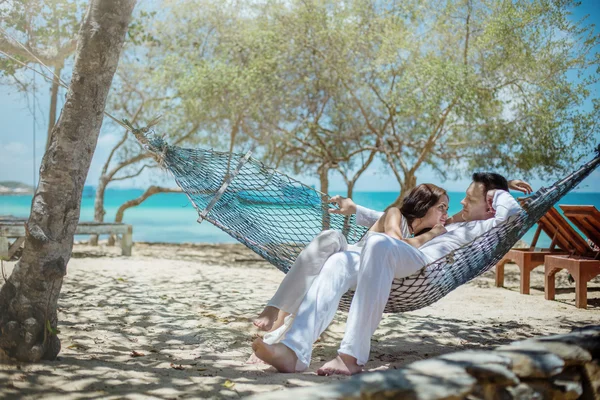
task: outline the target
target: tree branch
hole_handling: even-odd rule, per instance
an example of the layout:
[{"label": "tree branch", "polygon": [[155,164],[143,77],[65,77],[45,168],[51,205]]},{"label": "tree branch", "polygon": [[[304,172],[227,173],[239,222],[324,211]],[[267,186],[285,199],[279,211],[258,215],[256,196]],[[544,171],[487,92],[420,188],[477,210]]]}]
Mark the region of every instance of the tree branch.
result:
[{"label": "tree branch", "polygon": [[129,133],[130,132],[126,131],[125,132],[119,143],[114,146],[111,151],[103,167],[101,175],[105,175],[107,171],[113,156],[118,148],[123,144],[124,144],[128,137]]},{"label": "tree branch", "polygon": [[116,213],[115,222],[118,223],[122,222],[125,211],[129,208],[134,207],[139,205],[152,195],[160,193],[177,193],[182,192],[181,188],[167,188],[155,186],[150,186],[142,195],[135,199],[130,200],[121,205]]},{"label": "tree branch", "polygon": [[1,36],[0,39],[0,50],[1,50],[16,57],[22,57],[28,62],[38,63],[38,60],[42,62],[47,66],[55,67],[66,59],[75,51],[77,43],[76,39],[72,39],[63,46],[57,49],[53,49],[46,51],[37,51],[28,45],[24,48],[19,45],[14,44],[13,41]]},{"label": "tree branch", "polygon": [[136,173],[125,176],[120,177],[116,178],[112,178],[111,181],[120,181],[128,179],[133,178],[140,175],[146,167],[151,168],[155,167],[155,166],[148,164],[144,164]]}]

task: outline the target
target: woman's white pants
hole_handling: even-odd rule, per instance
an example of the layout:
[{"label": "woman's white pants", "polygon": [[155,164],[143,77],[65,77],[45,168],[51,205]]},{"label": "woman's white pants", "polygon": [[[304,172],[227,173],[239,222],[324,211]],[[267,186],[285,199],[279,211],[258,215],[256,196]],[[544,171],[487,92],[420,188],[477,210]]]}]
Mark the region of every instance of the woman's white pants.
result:
[{"label": "woman's white pants", "polygon": [[371,337],[379,324],[388,299],[394,278],[404,278],[414,273],[429,263],[425,255],[407,243],[379,233],[370,233],[356,246],[349,246],[348,250],[338,252],[327,258],[319,272],[312,278],[305,295],[298,308],[294,319],[269,335],[272,342],[279,341],[294,351],[298,357],[296,371],[302,371],[310,365],[313,344],[332,321],[336,312],[342,295],[350,289],[356,288],[348,315],[345,334],[338,352],[355,357],[360,365],[365,365],[369,357]]},{"label": "woman's white pants", "polygon": [[301,303],[313,282],[320,272],[324,264],[331,255],[338,252],[347,250],[348,246],[346,238],[339,231],[331,230],[325,230],[316,236],[303,250],[297,257],[295,262],[283,279],[277,291],[267,305],[272,306],[291,314],[296,314]]}]

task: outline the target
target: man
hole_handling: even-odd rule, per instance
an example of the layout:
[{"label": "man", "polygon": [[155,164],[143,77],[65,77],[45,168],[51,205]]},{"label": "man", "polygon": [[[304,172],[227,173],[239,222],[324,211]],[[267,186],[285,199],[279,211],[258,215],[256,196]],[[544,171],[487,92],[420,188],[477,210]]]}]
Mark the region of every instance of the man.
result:
[{"label": "man", "polygon": [[[347,322],[346,331],[336,358],[327,363],[316,372],[321,375],[341,374],[350,375],[361,372],[370,352],[370,340],[381,319],[390,291],[396,265],[402,262],[402,250],[391,241],[384,239],[382,235],[375,235],[368,238],[360,252],[347,251],[334,254],[328,259],[303,300],[293,324],[285,330],[284,338],[278,343],[268,344],[259,338],[253,344],[253,349],[258,357],[282,372],[302,371],[308,367],[314,342],[332,321],[341,297],[350,288],[356,287]],[[508,192],[509,188],[527,193],[533,191],[528,183],[519,180],[508,182],[500,175],[492,173],[476,173],[462,201],[463,210],[451,218],[446,226],[447,232],[424,244],[418,249],[430,260],[436,260],[472,241],[518,212],[521,208]],[[346,215],[357,213],[357,223],[370,227],[385,214],[357,206],[352,200],[337,196],[330,199],[340,207],[330,212]],[[382,254],[393,254],[395,257],[384,257],[384,262],[368,262]]]}]

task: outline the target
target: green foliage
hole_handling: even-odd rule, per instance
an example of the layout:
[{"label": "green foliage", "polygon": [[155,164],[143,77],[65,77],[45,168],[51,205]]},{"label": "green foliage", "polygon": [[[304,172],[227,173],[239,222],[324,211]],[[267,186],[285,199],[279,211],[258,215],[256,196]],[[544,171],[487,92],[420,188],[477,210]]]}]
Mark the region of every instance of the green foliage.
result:
[{"label": "green foliage", "polygon": [[46,326],[45,324],[46,331],[48,335],[56,335],[60,333],[60,330],[57,328],[52,327],[51,322],[48,320],[46,320]]},{"label": "green foliage", "polygon": [[593,48],[600,42],[588,25],[570,22],[570,11],[578,4],[573,1],[552,2],[544,0],[500,2],[491,0],[423,1],[412,0],[401,2],[357,0],[340,3],[332,0],[269,1],[264,4],[206,1],[171,3],[158,35],[165,54],[161,61],[162,81],[170,83],[186,108],[225,145],[237,133],[238,144],[243,145],[248,136],[261,141],[264,158],[298,172],[321,166],[355,168],[374,147],[396,172],[400,183],[409,182],[423,165],[431,165],[442,177],[482,168],[495,169],[512,174],[545,177],[569,167],[594,146],[594,130],[600,115],[596,93],[591,91],[599,76],[589,70],[598,67],[600,58]]},{"label": "green foliage", "polygon": [[[405,189],[414,183],[420,169],[428,165],[443,177],[463,174],[477,168],[494,169],[513,175],[548,177],[570,167],[595,146],[599,136],[594,133],[600,117],[600,101],[594,89],[600,75],[599,38],[588,24],[570,20],[577,1],[523,0],[506,1],[488,0],[408,0],[400,2],[377,0],[270,0],[263,2],[200,0],[185,2],[166,0],[155,9],[140,9],[129,28],[128,41],[110,97],[109,108],[140,126],[157,115],[164,115],[158,129],[169,134],[170,140],[245,151],[254,143],[259,143],[257,154],[267,162],[295,172],[320,173],[336,168],[346,173],[368,164],[372,151],[384,159]],[[46,48],[74,34],[77,19],[76,2],[60,1],[47,5],[21,0],[9,11],[2,11],[10,20],[10,30],[25,35],[28,22],[27,9],[35,16],[36,45]],[[120,160],[138,154],[141,148],[129,140],[119,150]],[[4,60],[0,66],[5,73],[15,73],[14,65]]]},{"label": "green foliage", "polygon": [[[8,6],[0,7],[0,18],[3,22],[2,28],[13,38],[27,46],[30,51],[47,65],[51,67],[58,63],[63,63],[65,59],[73,53],[75,48],[72,43],[76,37],[85,4],[81,1],[67,0],[59,0],[48,2],[44,2],[28,0],[16,0],[9,2]],[[0,49],[8,53],[23,62],[30,63],[37,63],[37,60],[26,52],[11,39],[0,33]],[[3,57],[0,61],[0,76],[14,76],[19,71],[23,69],[19,64]],[[19,86],[24,90],[27,86],[21,82]],[[62,52],[68,47],[68,51]]]}]

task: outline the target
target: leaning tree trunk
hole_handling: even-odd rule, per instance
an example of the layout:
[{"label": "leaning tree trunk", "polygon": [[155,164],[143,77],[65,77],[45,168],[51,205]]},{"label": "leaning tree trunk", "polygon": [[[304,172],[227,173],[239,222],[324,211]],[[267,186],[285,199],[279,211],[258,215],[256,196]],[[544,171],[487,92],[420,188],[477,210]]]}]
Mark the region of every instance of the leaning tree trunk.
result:
[{"label": "leaning tree trunk", "polygon": [[65,104],[58,121],[52,132],[50,145],[44,156],[40,170],[40,180],[32,202],[30,217],[26,225],[26,239],[22,256],[8,279],[0,290],[0,352],[19,360],[33,362],[43,359],[54,359],[60,351],[60,341],[57,336],[57,303],[66,267],[71,255],[74,233],[79,220],[82,192],[102,122],[106,99],[120,56],[135,0],[91,0],[79,32],[75,64]]},{"label": "leaning tree trunk", "polygon": [[[99,181],[98,187],[96,189],[95,199],[94,206],[94,222],[104,222],[104,217],[106,213],[104,206],[104,198],[106,187],[109,181],[104,174]],[[98,241],[99,235],[90,235],[89,244],[93,246],[98,246]]]},{"label": "leaning tree trunk", "polygon": [[412,175],[406,175],[403,182],[401,182],[400,194],[395,200],[389,207],[400,207],[404,198],[416,185],[416,176]]},{"label": "leaning tree trunk", "polygon": [[51,142],[51,137],[52,131],[55,125],[56,119],[56,115],[58,104],[58,94],[60,85],[59,84],[60,75],[64,66],[64,60],[61,60],[59,64],[55,67],[54,74],[55,76],[52,82],[51,91],[51,95],[49,112],[48,129],[47,134],[46,149],[47,151],[49,147]]},{"label": "leaning tree trunk", "polygon": [[[147,199],[155,194],[162,193],[181,193],[182,191],[180,187],[174,188],[166,188],[152,185],[144,193],[137,198],[129,200],[121,205],[117,211],[115,219],[115,223],[122,223],[125,211],[130,208],[138,206],[143,203]],[[115,242],[115,236],[111,235],[109,238],[108,245],[113,246]]]},{"label": "leaning tree trunk", "polygon": [[[327,162],[318,168],[319,177],[320,181],[320,191],[325,194],[328,194],[329,188],[329,182],[328,178],[330,166]],[[330,228],[331,217],[327,210],[329,209],[328,203],[328,199],[322,199],[323,203],[322,207],[323,211],[322,218],[322,230],[326,230]]]}]

